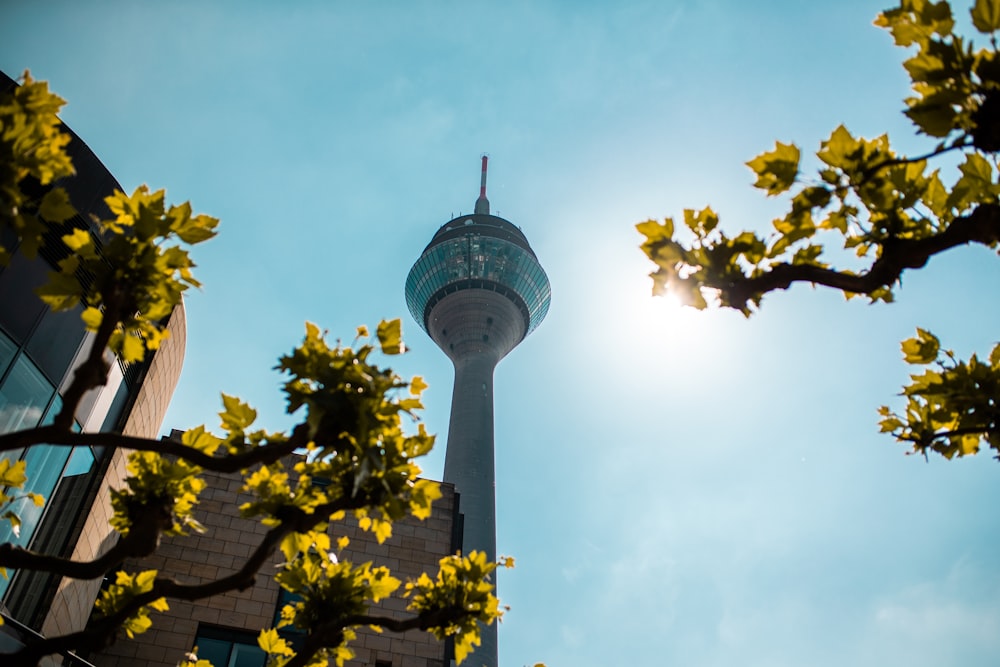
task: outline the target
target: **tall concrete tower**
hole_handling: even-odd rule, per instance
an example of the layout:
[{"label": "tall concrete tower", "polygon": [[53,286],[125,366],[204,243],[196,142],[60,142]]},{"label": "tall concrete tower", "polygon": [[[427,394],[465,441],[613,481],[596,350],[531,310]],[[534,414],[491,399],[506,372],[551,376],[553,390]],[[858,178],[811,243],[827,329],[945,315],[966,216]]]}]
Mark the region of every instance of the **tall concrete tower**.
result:
[{"label": "tall concrete tower", "polygon": [[[492,561],[496,556],[495,481],[493,399],[493,375],[496,364],[540,324],[549,310],[551,289],[548,279],[520,228],[491,213],[486,193],[487,157],[483,156],[480,194],[472,214],[452,219],[439,229],[412,268],[406,280],[406,301],[412,316],[454,363],[455,378],[443,481],[453,483],[460,495],[460,509],[464,516],[462,552],[485,551]],[[482,646],[472,655],[473,665],[497,666],[496,624],[484,629]]]}]

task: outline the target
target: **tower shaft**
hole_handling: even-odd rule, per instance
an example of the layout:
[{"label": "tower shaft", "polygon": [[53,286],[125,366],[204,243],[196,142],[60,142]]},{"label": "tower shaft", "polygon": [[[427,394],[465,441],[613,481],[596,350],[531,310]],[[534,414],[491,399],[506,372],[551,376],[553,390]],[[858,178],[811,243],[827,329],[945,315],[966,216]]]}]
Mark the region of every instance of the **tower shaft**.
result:
[{"label": "tower shaft", "polygon": [[485,551],[490,560],[496,560],[494,425],[493,404],[493,376],[495,361],[484,353],[455,361],[455,375],[443,481],[454,484],[461,495],[461,511],[465,517],[462,545],[465,555],[473,550]]},{"label": "tower shaft", "polygon": [[[444,481],[453,483],[459,495],[459,506],[463,516],[462,554],[467,554],[474,550],[485,551],[490,561],[496,561],[495,473],[493,395],[493,375],[496,362],[494,355],[485,353],[455,359],[455,377],[451,407],[444,474]],[[498,658],[498,623],[480,627],[481,645],[470,658],[472,664],[496,667]]]}]

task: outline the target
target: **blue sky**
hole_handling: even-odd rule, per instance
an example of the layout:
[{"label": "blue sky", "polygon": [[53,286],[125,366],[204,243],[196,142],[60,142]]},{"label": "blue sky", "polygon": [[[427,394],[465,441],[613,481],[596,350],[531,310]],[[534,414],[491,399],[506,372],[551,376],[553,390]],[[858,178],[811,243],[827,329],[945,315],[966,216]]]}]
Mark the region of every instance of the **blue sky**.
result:
[{"label": "blue sky", "polygon": [[513,607],[499,634],[501,664],[565,666],[994,665],[1000,652],[1000,466],[986,455],[953,463],[904,456],[902,447],[877,434],[875,407],[892,402],[908,374],[897,345],[921,325],[962,355],[988,352],[1000,335],[1000,260],[983,249],[959,249],[906,276],[896,304],[876,307],[804,286],[768,297],[758,316],[681,310],[653,298],[634,223],[712,204],[728,230],[766,229],[782,205],[755,192],[745,161],[782,139],[810,153],[841,122],[866,137],[889,131],[900,150],[925,148],[899,111],[908,89],[901,50],[870,22],[886,2],[716,2],[136,3],[6,2],[0,12],[0,68],[13,75],[28,67],[70,101],[63,116],[129,190],[144,182],[223,220],[221,235],[195,253],[204,290],[190,295],[186,366],[164,429],[215,423],[219,392],[236,393],[256,405],[267,428],[288,426],[272,365],[301,338],[306,319],[350,340],[357,325],[400,316],[412,351],[396,364],[401,373],[427,378],[425,422],[442,444],[424,465],[429,476],[440,477],[452,379],[450,364],[407,314],[402,292],[406,273],[439,225],[474,206],[482,151],[491,155],[489,190],[493,211],[522,226],[553,284],[548,320],[498,367],[496,379],[498,546],[519,564],[501,577],[501,598]]}]

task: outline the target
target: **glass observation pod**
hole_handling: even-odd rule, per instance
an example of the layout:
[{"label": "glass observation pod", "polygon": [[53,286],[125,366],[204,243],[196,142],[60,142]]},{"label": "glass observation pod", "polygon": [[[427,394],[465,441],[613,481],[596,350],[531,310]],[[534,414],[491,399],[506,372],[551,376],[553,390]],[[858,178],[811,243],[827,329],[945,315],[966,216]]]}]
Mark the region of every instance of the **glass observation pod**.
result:
[{"label": "glass observation pod", "polygon": [[537,327],[548,313],[551,297],[551,288],[547,277],[522,232],[510,222],[490,214],[475,214],[452,219],[439,230],[409,273],[405,289],[408,308],[416,321],[427,331],[427,317],[432,307],[445,296],[463,289],[484,289],[504,294],[519,307],[527,323],[525,336]]}]

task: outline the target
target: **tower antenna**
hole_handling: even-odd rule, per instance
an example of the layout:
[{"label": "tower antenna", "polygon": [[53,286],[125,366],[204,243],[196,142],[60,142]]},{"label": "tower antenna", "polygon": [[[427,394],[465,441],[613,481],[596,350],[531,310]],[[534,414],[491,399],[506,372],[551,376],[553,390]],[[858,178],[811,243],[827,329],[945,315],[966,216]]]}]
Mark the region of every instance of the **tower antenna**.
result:
[{"label": "tower antenna", "polygon": [[490,206],[486,194],[487,167],[488,159],[488,155],[483,153],[482,158],[481,184],[479,197],[476,202],[474,212],[476,214],[490,214]]}]

